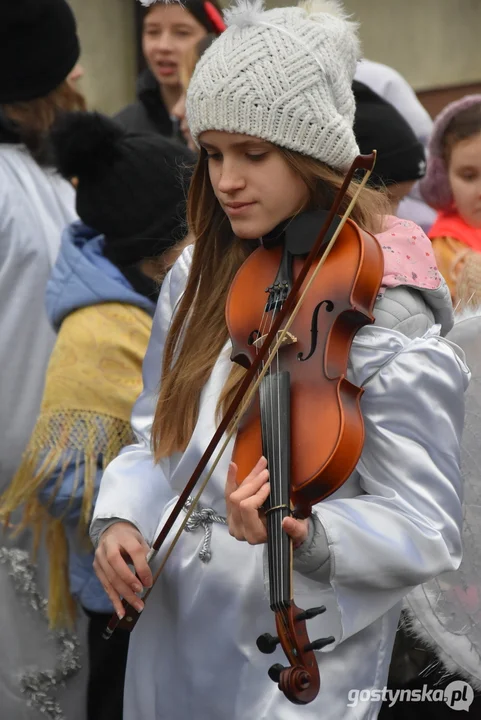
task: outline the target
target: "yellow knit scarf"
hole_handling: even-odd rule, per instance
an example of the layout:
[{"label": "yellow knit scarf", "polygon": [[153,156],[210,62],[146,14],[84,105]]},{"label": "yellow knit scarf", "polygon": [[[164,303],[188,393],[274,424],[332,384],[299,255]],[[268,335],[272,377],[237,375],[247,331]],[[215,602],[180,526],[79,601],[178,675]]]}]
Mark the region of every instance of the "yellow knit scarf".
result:
[{"label": "yellow knit scarf", "polygon": [[57,472],[57,478],[52,496],[52,501],[60,489],[67,467],[75,466],[76,472],[73,494],[83,482],[83,493],[79,532],[85,543],[86,551],[92,550],[88,540],[88,528],[91,518],[96,474],[99,467],[105,468],[122,448],[133,441],[130,419],[132,407],[142,388],[141,369],[151,330],[152,320],[146,312],[134,306],[117,303],[107,303],[80,309],[69,315],[63,322],[49,363],[40,414],[21,464],[11,484],[0,500],[0,519],[7,523],[12,512],[25,503],[22,523],[15,530],[20,531],[27,525],[34,531],[36,549],[45,529],[50,564],[48,613],[52,627],[71,626],[75,618],[75,604],[69,592],[68,571],[68,549],[62,518],[53,518],[38,500],[37,491]]}]

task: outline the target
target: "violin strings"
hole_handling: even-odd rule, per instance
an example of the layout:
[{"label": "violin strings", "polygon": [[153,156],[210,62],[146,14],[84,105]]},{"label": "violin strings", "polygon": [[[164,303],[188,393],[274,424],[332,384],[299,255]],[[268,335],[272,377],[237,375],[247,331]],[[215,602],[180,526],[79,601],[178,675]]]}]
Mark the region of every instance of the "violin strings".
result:
[{"label": "violin strings", "polygon": [[[268,465],[270,472],[274,473],[276,471],[269,467],[269,459],[271,455],[269,444],[269,433],[270,429],[267,420],[266,413],[261,410],[268,405],[267,395],[270,378],[268,374],[264,379],[259,388],[259,395],[262,435],[264,447],[263,452],[268,460]],[[277,574],[275,570],[277,559],[275,549],[275,543],[272,537],[269,533],[269,525],[271,525],[271,521],[268,515],[267,524],[268,538],[269,574],[269,580],[271,596],[271,606],[277,606]],[[272,314],[268,313],[265,308],[262,316],[259,331],[259,337],[262,338],[266,336],[272,326],[273,320]],[[272,482],[269,502],[273,506],[272,496]],[[256,354],[259,354],[259,346],[256,344]],[[261,367],[264,368],[264,362]]]},{"label": "violin strings", "polygon": [[[275,481],[279,476],[280,468],[275,451],[275,434],[276,430],[275,423],[276,417],[279,425],[279,412],[274,413],[273,382],[273,374],[268,374],[259,388],[259,396],[261,408],[265,408],[268,412],[261,413],[262,434],[265,445],[264,451],[267,457],[270,474],[271,489],[270,494],[270,506],[277,506],[280,502]],[[268,538],[269,573],[271,592],[271,605],[278,610],[281,597],[283,559],[282,554],[282,549],[279,545],[279,533],[275,515],[270,515],[267,520]],[[278,291],[274,289],[274,298],[271,291],[266,307],[273,307],[272,311],[268,313],[265,309],[260,323],[259,336],[265,338],[274,323],[279,303]],[[279,372],[279,357],[278,352],[276,356],[277,370]],[[256,354],[260,347],[256,346]],[[279,408],[279,401],[276,406]],[[279,548],[281,552],[279,557]]]},{"label": "violin strings", "polygon": [[[280,391],[279,380],[276,381],[277,394],[276,398],[277,402],[277,411],[275,416],[277,423],[277,451],[278,473],[278,483],[276,487],[276,505],[282,505],[284,501],[282,490],[283,490],[283,482],[282,471],[283,473],[281,454],[281,437],[282,419],[280,414],[281,408]],[[283,603],[284,599],[282,596],[282,589],[284,585],[284,545],[282,535],[282,519],[283,513],[280,511],[276,513],[275,523],[276,527],[276,544],[279,549],[279,588],[280,602]],[[280,366],[279,351],[276,359],[277,369],[276,379],[279,379]]]},{"label": "violin strings", "polygon": [[[281,505],[285,504],[286,500],[283,496],[284,488],[284,482],[281,451],[282,438],[281,433],[282,428],[281,407],[280,385],[277,381],[277,414],[276,412],[278,437],[277,444],[279,472],[279,479],[277,504]],[[276,518],[277,534],[276,540],[280,550],[280,556],[279,560],[280,568],[279,588],[280,596],[280,602],[283,606],[285,599],[283,596],[285,564],[284,549],[284,542],[282,526],[283,512],[279,511]],[[277,359],[277,378],[280,378],[280,359],[278,350]],[[278,292],[282,295],[282,289]]]},{"label": "violin strings", "polygon": [[[283,475],[284,469],[282,465],[282,428],[280,382],[280,359],[278,351],[275,356],[276,374],[270,374],[264,383],[265,392],[260,395],[261,407],[268,409],[268,421],[265,417],[261,418],[266,447],[266,454],[268,458],[271,484],[270,502],[273,507],[281,506],[290,502],[290,498],[284,498],[285,479]],[[284,550],[285,540],[282,527],[283,513],[276,512],[268,517],[268,530],[269,534],[268,551],[270,562],[269,572],[271,584],[271,602],[278,612],[289,605],[289,599],[284,596],[284,591],[286,572],[290,570],[286,565],[287,561]],[[274,323],[276,315],[279,312],[282,300],[282,289],[276,289],[274,296],[271,300],[272,309],[270,327]],[[262,323],[264,330],[267,323]]]},{"label": "violin strings", "polygon": [[[270,470],[271,492],[271,506],[275,507],[278,503],[276,488],[276,480],[278,477],[278,471],[276,465],[276,458],[273,451],[275,446],[274,423],[272,387],[272,382],[273,376],[271,371],[268,377],[269,405],[269,414],[271,422],[269,428],[270,453],[269,454],[272,465]],[[273,550],[273,570],[275,582],[274,588],[275,596],[275,604],[277,610],[279,599],[279,578],[278,563],[280,558],[278,556],[278,544],[276,534],[275,512],[268,518],[268,523],[271,527],[272,535],[270,539],[271,550]],[[277,307],[277,300],[276,291],[274,291],[274,308],[271,314],[271,328],[275,319],[275,315]]]},{"label": "violin strings", "polygon": [[[274,422],[272,390],[272,373],[269,373],[266,377],[268,396],[270,422],[267,427],[266,438],[268,445],[268,457],[271,464],[269,468],[270,486],[271,486],[270,497],[270,503],[271,507],[277,506],[278,502],[275,480],[278,476],[278,471],[275,464],[276,459],[273,453],[274,443]],[[275,514],[269,514],[267,524],[270,529],[268,541],[271,566],[272,582],[272,599],[274,605],[277,611],[279,600],[279,567],[278,544],[276,536]],[[270,318],[270,329],[274,323],[277,306],[277,297],[274,297],[274,303]]]}]

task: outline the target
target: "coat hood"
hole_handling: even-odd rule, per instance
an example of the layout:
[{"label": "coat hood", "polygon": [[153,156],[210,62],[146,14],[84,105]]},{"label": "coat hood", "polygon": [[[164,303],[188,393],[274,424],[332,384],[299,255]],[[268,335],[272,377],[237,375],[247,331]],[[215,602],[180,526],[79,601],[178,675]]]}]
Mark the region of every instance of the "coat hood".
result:
[{"label": "coat hood", "polygon": [[104,237],[81,222],[75,222],[67,227],[63,233],[60,252],[47,286],[46,297],[47,314],[54,329],[58,330],[66,316],[77,309],[106,302],[121,302],[140,307],[153,316],[156,304],[148,298],[136,292],[120,270],[103,256]]}]

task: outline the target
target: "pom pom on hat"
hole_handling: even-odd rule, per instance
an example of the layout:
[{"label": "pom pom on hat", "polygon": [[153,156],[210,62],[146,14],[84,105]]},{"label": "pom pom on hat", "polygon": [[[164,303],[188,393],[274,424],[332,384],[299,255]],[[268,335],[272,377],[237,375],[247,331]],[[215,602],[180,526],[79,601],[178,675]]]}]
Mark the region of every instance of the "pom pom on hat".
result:
[{"label": "pom pom on hat", "polygon": [[66,115],[58,121],[51,134],[51,141],[54,148],[56,159],[56,165],[63,176],[68,179],[75,177],[94,176],[122,156],[122,142],[126,134],[124,130],[112,120],[97,113],[73,113]]},{"label": "pom pom on hat", "polygon": [[[237,0],[236,4],[225,11],[225,17],[227,26],[247,27],[265,22],[265,18],[263,14],[266,10],[264,0]],[[335,0],[307,0],[299,3],[298,7],[304,10],[310,16],[317,14],[326,13],[347,20],[348,16],[341,4]]]},{"label": "pom pom on hat", "polygon": [[236,4],[226,10],[224,14],[225,20],[228,27],[236,26],[240,28],[252,26],[260,23],[265,20],[264,16],[265,8],[263,0],[239,0]]},{"label": "pom pom on hat", "polygon": [[349,15],[339,0],[304,0],[299,3],[299,7],[303,8],[307,13],[308,15],[312,15],[324,13],[329,14],[344,20],[349,20]]}]

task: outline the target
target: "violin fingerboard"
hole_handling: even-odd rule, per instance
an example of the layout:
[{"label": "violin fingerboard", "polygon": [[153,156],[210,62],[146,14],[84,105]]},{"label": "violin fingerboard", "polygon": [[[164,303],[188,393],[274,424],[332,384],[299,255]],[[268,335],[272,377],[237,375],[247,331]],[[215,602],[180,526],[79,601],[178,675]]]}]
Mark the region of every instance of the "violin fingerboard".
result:
[{"label": "violin fingerboard", "polygon": [[268,462],[269,479],[271,490],[269,499],[266,505],[268,542],[268,558],[271,608],[275,612],[288,607],[292,598],[292,558],[291,541],[282,528],[282,520],[290,514],[290,376],[288,372],[284,372],[267,374],[260,385],[260,406],[263,452]]}]

